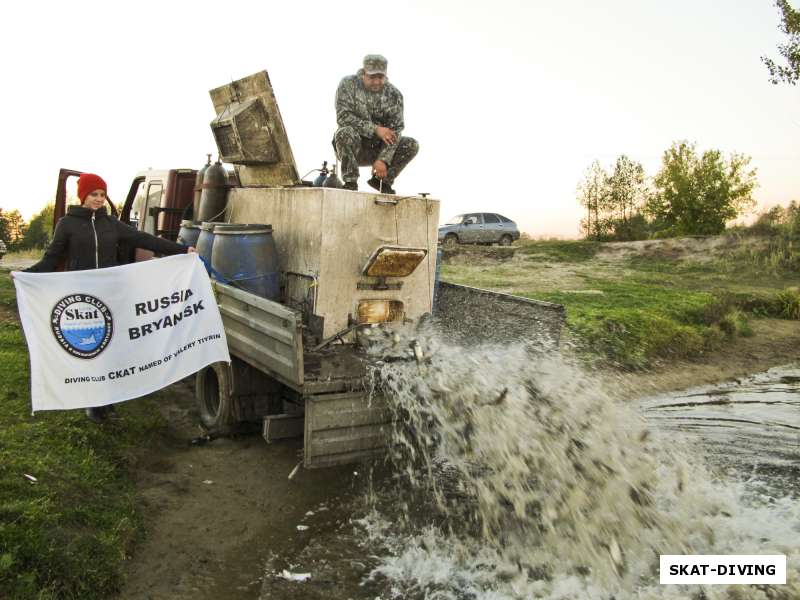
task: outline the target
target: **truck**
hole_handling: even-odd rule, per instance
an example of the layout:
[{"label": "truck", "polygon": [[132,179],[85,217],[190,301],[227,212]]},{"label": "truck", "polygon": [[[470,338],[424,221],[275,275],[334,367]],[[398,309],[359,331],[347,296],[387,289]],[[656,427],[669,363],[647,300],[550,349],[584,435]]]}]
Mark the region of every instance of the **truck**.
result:
[{"label": "truck", "polygon": [[[538,340],[547,345],[556,344],[565,315],[562,306],[436,280],[439,201],[426,195],[400,196],[311,186],[300,179],[267,71],[260,72],[209,91],[216,116],[210,123],[221,161],[234,166],[228,180],[225,222],[270,224],[276,245],[281,295],[276,301],[250,293],[230,281],[212,281],[233,362],[213,364],[196,374],[195,393],[200,420],[209,433],[233,432],[244,423],[257,423],[266,442],[302,436],[304,467],[315,468],[360,461],[382,455],[389,444],[392,412],[381,392],[368,386],[366,341],[381,330],[411,326],[429,318],[458,343],[527,341]],[[175,240],[182,221],[193,217],[197,169],[146,170],[135,175],[118,217],[135,228]],[[81,173],[63,168],[59,174],[54,222],[66,212],[66,180]],[[123,249],[125,261],[145,260],[152,257],[146,250]]]}]

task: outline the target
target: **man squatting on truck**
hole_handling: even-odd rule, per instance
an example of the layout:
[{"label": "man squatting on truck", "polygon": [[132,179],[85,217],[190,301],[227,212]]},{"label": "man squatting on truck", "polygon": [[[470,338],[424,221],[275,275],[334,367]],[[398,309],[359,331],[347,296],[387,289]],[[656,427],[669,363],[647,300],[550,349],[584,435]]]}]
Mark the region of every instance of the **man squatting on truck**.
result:
[{"label": "man squatting on truck", "polygon": [[371,55],[364,56],[363,67],[356,74],[345,77],[341,80],[336,93],[336,114],[338,128],[334,135],[333,142],[339,162],[345,189],[358,191],[359,166],[371,166],[373,175],[367,183],[382,193],[395,194],[392,185],[399,174],[418,152],[419,146],[415,139],[401,135],[404,126],[403,115],[403,95],[386,77],[387,59],[380,55]]}]

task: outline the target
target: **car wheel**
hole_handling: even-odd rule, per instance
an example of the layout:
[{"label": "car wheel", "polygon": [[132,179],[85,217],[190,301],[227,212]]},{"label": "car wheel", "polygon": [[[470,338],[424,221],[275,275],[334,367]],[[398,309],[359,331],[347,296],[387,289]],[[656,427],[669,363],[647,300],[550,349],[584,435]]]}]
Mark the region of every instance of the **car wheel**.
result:
[{"label": "car wheel", "polygon": [[512,244],[513,240],[511,236],[507,234],[502,235],[498,243],[502,246],[509,246]]},{"label": "car wheel", "polygon": [[445,236],[442,246],[447,249],[451,249],[455,248],[458,243],[458,237],[454,234],[449,234]]}]

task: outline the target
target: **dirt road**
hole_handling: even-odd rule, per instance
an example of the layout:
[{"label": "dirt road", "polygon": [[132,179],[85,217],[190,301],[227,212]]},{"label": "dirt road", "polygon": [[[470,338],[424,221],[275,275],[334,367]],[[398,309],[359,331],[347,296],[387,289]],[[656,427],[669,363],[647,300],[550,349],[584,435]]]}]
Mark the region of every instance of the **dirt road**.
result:
[{"label": "dirt road", "polygon": [[12,255],[10,256],[5,256],[0,263],[0,268],[12,270],[21,270],[29,267],[36,263],[38,259],[24,258],[20,258]]},{"label": "dirt road", "polygon": [[[298,531],[297,525],[310,521],[307,512],[341,505],[341,496],[352,497],[361,486],[361,475],[354,475],[353,468],[336,468],[317,471],[302,470],[290,481],[287,477],[299,461],[300,442],[267,445],[259,435],[217,439],[201,446],[192,446],[188,442],[199,435],[192,391],[187,383],[172,385],[172,402],[161,408],[170,421],[169,431],[156,445],[143,450],[135,462],[134,475],[142,497],[147,529],[145,541],[136,548],[127,570],[127,584],[119,597],[125,599],[258,599],[262,589],[265,564],[270,563],[282,568],[292,566],[275,563],[274,556],[297,555],[313,536],[315,530]],[[337,510],[329,510],[324,521],[316,520],[314,528],[339,526]]]}]

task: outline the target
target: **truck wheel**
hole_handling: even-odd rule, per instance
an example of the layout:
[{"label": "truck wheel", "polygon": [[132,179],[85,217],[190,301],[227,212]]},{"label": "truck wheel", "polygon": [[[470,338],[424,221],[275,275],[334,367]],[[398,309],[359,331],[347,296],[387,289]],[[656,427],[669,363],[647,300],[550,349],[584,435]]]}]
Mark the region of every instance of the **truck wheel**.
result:
[{"label": "truck wheel", "polygon": [[454,249],[458,243],[458,237],[454,234],[449,234],[445,236],[442,244],[444,248],[449,249]]},{"label": "truck wheel", "polygon": [[208,431],[215,433],[229,433],[235,423],[235,419],[231,386],[232,380],[229,364],[222,362],[217,362],[199,371],[196,376],[195,394],[198,406],[201,423]]},{"label": "truck wheel", "polygon": [[511,245],[513,241],[511,236],[507,234],[505,234],[500,238],[499,243],[502,246],[509,246]]}]

